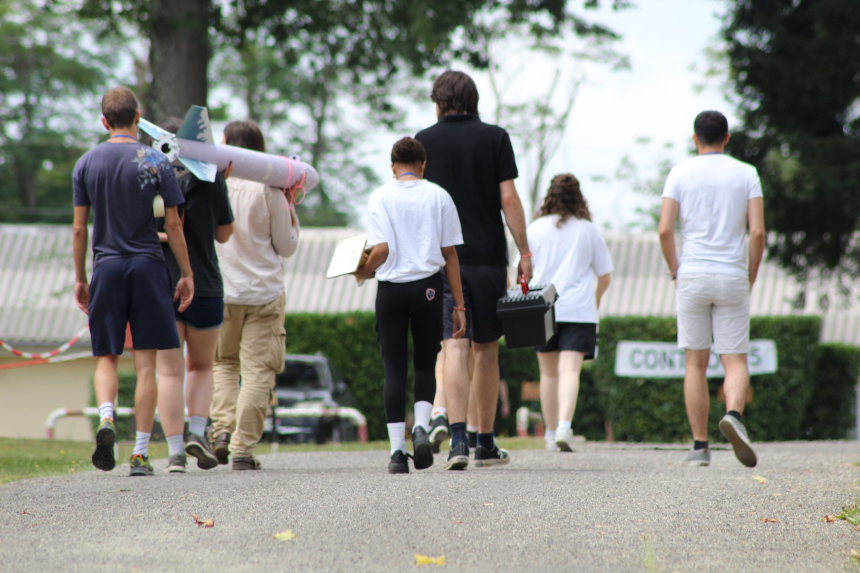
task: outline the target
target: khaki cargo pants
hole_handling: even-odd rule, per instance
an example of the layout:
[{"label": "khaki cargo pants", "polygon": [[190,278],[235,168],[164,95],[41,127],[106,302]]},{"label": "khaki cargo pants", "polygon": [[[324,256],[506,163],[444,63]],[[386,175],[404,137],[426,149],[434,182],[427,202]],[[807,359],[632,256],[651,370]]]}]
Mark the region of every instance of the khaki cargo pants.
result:
[{"label": "khaki cargo pants", "polygon": [[276,375],[284,370],[285,343],[284,312],[286,295],[281,295],[277,300],[264,305],[225,304],[224,319],[217,347],[214,368],[214,390],[211,411],[213,422],[213,437],[226,432],[231,434],[230,452],[235,457],[250,457],[263,433],[264,424]]}]

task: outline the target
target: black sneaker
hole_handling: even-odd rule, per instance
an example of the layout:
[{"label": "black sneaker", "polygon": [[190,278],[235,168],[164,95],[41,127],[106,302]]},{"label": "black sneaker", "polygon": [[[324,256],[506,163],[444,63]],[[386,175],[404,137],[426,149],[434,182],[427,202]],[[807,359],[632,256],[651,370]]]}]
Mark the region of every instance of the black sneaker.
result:
[{"label": "black sneaker", "polygon": [[468,443],[462,442],[451,448],[446,462],[444,466],[444,470],[465,470],[468,465],[469,459],[469,452]]},{"label": "black sneaker", "polygon": [[212,451],[220,465],[226,465],[229,461],[229,446],[231,439],[231,435],[226,432],[219,434],[215,439]]},{"label": "black sneaker", "polygon": [[416,426],[412,432],[413,454],[413,460],[415,469],[422,470],[432,466],[434,460],[430,441],[426,430],[420,426]]},{"label": "black sneaker", "polygon": [[492,450],[486,449],[479,446],[475,449],[475,453],[474,455],[476,467],[489,467],[507,464],[511,461],[507,451],[495,445]]},{"label": "black sneaker", "polygon": [[185,452],[189,455],[197,459],[197,468],[205,470],[214,468],[219,464],[219,460],[211,450],[206,437],[191,433],[185,447]]},{"label": "black sneaker", "polygon": [[98,469],[105,471],[109,471],[113,470],[115,466],[114,447],[116,439],[116,429],[112,418],[106,418],[101,421],[96,434],[96,448],[92,456],[92,464]]},{"label": "black sneaker", "polygon": [[478,442],[477,432],[468,431],[467,433],[468,443],[470,450],[473,450],[477,448]]},{"label": "black sneaker", "polygon": [[431,451],[434,453],[439,453],[441,444],[449,437],[448,421],[447,416],[441,415],[432,419],[430,428],[429,439],[431,443]]},{"label": "black sneaker", "polygon": [[400,450],[396,450],[392,455],[388,467],[388,474],[408,474],[409,470],[407,454]]}]

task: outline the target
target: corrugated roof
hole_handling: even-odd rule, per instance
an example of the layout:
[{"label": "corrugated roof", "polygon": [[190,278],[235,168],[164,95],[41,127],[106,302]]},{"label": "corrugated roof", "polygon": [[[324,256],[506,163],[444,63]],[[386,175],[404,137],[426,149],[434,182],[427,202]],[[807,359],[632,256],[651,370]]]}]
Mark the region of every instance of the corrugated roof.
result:
[{"label": "corrugated roof", "polygon": [[[86,325],[86,316],[76,308],[73,298],[74,276],[71,245],[71,227],[51,225],[1,225],[0,230],[0,338],[12,344],[48,346],[65,342]],[[337,228],[307,228],[302,230],[299,247],[295,255],[285,261],[284,279],[287,295],[286,312],[326,313],[373,310],[376,291],[374,280],[357,289],[354,278],[348,276],[327,280],[324,275],[338,240],[364,233],[360,230]],[[637,234],[604,232],[615,266],[612,284],[601,305],[601,315],[640,315],[671,316],[675,314],[674,290],[667,276],[656,234]],[[765,261],[751,298],[752,315],[784,315],[794,313],[791,302],[799,292],[798,284],[780,268]],[[824,313],[818,312],[817,301],[820,294],[827,292],[833,302],[839,300],[833,288],[809,288],[806,307],[800,314],[823,314],[823,340],[860,344],[860,305],[854,304],[848,308],[834,308]]]}]

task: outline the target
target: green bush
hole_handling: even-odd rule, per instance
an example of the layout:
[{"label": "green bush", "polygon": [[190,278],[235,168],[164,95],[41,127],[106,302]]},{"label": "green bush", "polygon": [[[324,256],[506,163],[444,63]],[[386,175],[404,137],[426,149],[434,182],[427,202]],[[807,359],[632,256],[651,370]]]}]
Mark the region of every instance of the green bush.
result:
[{"label": "green bush", "polygon": [[[677,337],[676,318],[650,317],[610,317],[602,320],[600,327],[601,355],[595,363],[595,373],[600,399],[617,440],[671,442],[691,439],[683,398],[683,383],[681,379],[644,379],[615,377],[614,370],[617,343],[622,340],[651,341],[674,341]],[[778,372],[772,375],[761,375],[751,378],[755,398],[745,409],[744,421],[753,440],[762,441],[797,439],[802,436],[802,421],[812,389],[810,382],[815,374],[821,318],[806,316],[785,317],[753,317],[751,321],[751,338],[775,339],[778,356]],[[712,438],[718,438],[716,423],[725,411],[724,405],[715,399],[721,380],[709,380],[711,397],[710,424]]]},{"label": "green bush", "polygon": [[812,440],[825,439],[845,439],[856,424],[856,386],[860,369],[860,348],[839,344],[821,344],[817,364],[816,375],[808,381],[811,386],[811,396],[806,406],[802,429],[804,438]]}]

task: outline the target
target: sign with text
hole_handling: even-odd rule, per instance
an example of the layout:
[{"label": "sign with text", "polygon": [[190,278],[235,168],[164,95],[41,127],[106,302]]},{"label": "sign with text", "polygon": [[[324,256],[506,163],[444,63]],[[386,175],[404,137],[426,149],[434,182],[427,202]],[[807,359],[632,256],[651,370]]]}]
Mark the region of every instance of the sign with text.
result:
[{"label": "sign with text", "polygon": [[[616,354],[615,375],[622,377],[649,378],[683,378],[685,374],[685,351],[672,342],[619,341]],[[777,372],[777,352],[775,340],[750,340],[750,351],[748,355],[749,375],[770,374]],[[721,378],[725,376],[725,371],[719,356],[712,352],[707,371],[707,378]]]}]

